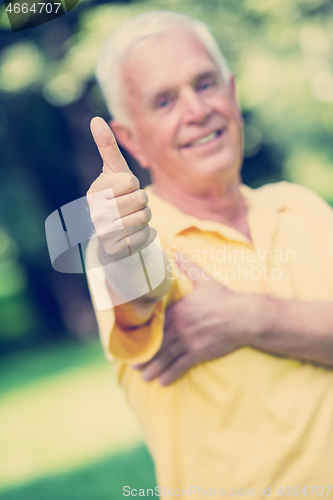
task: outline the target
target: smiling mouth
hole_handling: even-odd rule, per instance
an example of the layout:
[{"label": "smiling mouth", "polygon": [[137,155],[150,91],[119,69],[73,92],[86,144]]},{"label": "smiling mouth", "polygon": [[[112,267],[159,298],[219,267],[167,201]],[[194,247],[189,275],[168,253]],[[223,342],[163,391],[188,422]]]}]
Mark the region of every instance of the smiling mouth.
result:
[{"label": "smiling mouth", "polygon": [[182,146],[186,148],[190,147],[204,144],[208,143],[212,141],[223,133],[223,129],[221,129],[211,133],[184,146]]}]

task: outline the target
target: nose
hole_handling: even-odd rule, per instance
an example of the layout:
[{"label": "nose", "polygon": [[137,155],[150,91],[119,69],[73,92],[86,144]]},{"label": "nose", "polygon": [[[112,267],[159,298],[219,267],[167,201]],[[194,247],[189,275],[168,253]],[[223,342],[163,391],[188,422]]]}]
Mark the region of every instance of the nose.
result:
[{"label": "nose", "polygon": [[188,87],[183,89],[182,96],[182,100],[183,116],[184,120],[188,123],[204,123],[210,116],[212,112],[210,107],[192,87]]}]

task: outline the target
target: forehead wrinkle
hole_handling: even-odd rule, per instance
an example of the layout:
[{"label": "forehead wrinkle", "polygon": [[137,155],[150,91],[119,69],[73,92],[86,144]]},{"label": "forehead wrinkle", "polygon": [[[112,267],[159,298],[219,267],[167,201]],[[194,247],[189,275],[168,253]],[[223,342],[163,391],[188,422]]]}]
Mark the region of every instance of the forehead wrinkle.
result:
[{"label": "forehead wrinkle", "polygon": [[[178,94],[177,93],[179,85],[173,85],[175,86],[166,87],[156,91],[148,92],[143,94],[143,98],[148,102],[152,102],[161,97]],[[217,67],[216,69],[212,70],[203,71],[195,75],[190,79],[189,84],[193,87],[203,78],[213,76],[221,77],[220,72]]]},{"label": "forehead wrinkle", "polygon": [[[140,50],[140,46],[145,45],[152,46],[151,44],[153,39],[166,39],[170,37],[170,33],[163,33],[156,35],[150,35],[143,38],[130,47],[123,61],[122,68],[122,79],[125,89],[126,89],[124,93],[126,101],[128,101],[132,95],[138,97],[138,94],[142,100],[147,103],[153,102],[157,97],[176,94],[179,87],[183,82],[179,81],[169,87],[161,86],[161,89],[153,90],[147,90],[141,86],[136,68],[135,52],[139,49],[139,62],[141,54],[144,54],[144,48]],[[220,68],[200,40],[194,34],[187,30],[188,34],[199,44],[207,56],[207,60],[213,65],[213,69],[204,69],[198,73],[194,74],[189,83],[193,85],[201,78],[205,75],[210,75],[214,74],[222,78]],[[184,31],[179,31],[180,35],[186,34]],[[143,71],[145,71],[145,66],[143,66]]]}]

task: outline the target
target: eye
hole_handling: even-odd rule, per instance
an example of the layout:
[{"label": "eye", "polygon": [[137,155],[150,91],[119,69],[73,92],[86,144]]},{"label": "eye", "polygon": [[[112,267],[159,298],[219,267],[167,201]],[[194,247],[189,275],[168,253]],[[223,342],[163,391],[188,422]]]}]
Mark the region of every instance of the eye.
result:
[{"label": "eye", "polygon": [[216,83],[215,82],[214,80],[210,78],[208,79],[206,78],[198,83],[197,88],[198,91],[205,90],[209,89],[214,87]]},{"label": "eye", "polygon": [[211,86],[211,82],[204,82],[206,83],[201,83],[203,84],[199,85],[199,89],[206,89],[210,87]]},{"label": "eye", "polygon": [[165,96],[157,99],[154,104],[154,108],[158,110],[159,109],[164,109],[168,108],[171,104],[172,102],[172,98],[170,97]]},{"label": "eye", "polygon": [[168,106],[170,102],[170,100],[168,99],[164,99],[162,100],[158,103],[158,107],[160,108],[164,108]]}]

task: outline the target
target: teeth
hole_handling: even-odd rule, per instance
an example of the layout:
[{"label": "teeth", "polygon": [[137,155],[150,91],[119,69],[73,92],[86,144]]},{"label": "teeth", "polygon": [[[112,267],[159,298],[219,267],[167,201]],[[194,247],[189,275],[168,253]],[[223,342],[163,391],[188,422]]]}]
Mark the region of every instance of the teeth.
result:
[{"label": "teeth", "polygon": [[192,142],[190,145],[194,145],[203,144],[212,140],[217,136],[217,131],[216,131],[204,137]]}]

